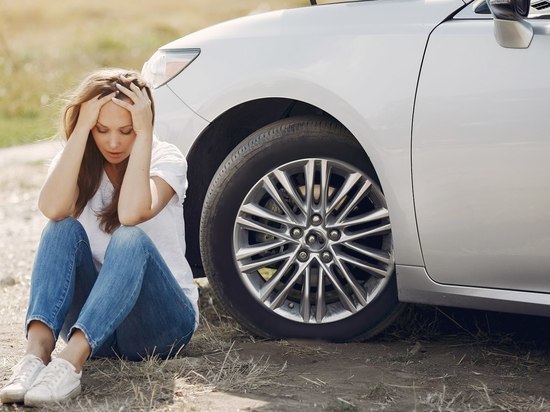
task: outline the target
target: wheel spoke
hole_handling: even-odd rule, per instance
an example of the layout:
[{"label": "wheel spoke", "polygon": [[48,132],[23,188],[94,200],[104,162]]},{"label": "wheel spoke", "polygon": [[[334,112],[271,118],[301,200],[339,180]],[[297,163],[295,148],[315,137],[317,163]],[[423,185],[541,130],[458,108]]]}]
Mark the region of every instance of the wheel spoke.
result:
[{"label": "wheel spoke", "polygon": [[385,278],[388,274],[387,270],[384,270],[356,258],[348,255],[344,253],[339,253],[338,258],[356,266],[378,277]]},{"label": "wheel spoke", "polygon": [[349,227],[361,224],[369,223],[375,221],[387,218],[389,217],[389,211],[385,208],[378,208],[374,210],[360,216],[355,217],[350,219],[348,219],[343,222],[328,226],[331,228],[336,228]]},{"label": "wheel spoke", "polygon": [[315,315],[317,323],[322,323],[323,319],[325,316],[327,311],[325,297],[325,277],[323,273],[323,269],[319,268],[318,280],[317,285],[316,308],[316,315]]},{"label": "wheel spoke", "polygon": [[372,258],[386,264],[390,263],[391,258],[389,253],[385,252],[351,242],[345,242],[339,246],[344,246],[362,254],[370,258]]},{"label": "wheel spoke", "polygon": [[368,190],[371,188],[372,184],[370,181],[366,180],[364,184],[360,187],[353,197],[348,201],[346,206],[344,210],[340,212],[336,220],[336,223],[341,223],[357,205],[362,199]]},{"label": "wheel spoke", "polygon": [[270,305],[270,309],[274,309],[278,307],[283,304],[287,297],[291,289],[302,275],[307,265],[300,264],[298,269],[291,279],[287,282],[285,286],[279,293],[272,301]]},{"label": "wheel spoke", "polygon": [[266,226],[262,224],[245,218],[241,216],[238,216],[236,222],[239,225],[246,229],[255,231],[271,235],[276,238],[280,238],[284,239],[288,241],[294,242],[294,239],[286,233],[278,231],[272,228]]},{"label": "wheel spoke", "polygon": [[[320,210],[327,211],[328,198],[329,180],[329,175],[330,171],[328,167],[328,162],[325,160],[321,160],[321,169],[320,173],[321,177],[320,203]],[[327,213],[325,211],[324,216],[326,218]]]},{"label": "wheel spoke", "polygon": [[378,226],[355,232],[349,235],[344,233],[341,238],[341,239],[333,243],[340,243],[352,241],[358,239],[365,237],[377,236],[389,231],[391,227],[390,223],[385,223]]},{"label": "wheel spoke", "polygon": [[247,204],[242,206],[240,211],[259,218],[265,219],[273,222],[282,224],[289,225],[293,224],[293,221],[286,216],[278,214],[266,209],[261,207],[256,204],[252,203]]},{"label": "wheel spoke", "polygon": [[295,222],[298,222],[295,213],[291,210],[286,202],[281,198],[280,194],[271,181],[267,176],[262,179],[263,186],[264,184],[264,189],[268,192],[271,197],[284,212],[287,216]]},{"label": "wheel spoke", "polygon": [[309,160],[304,166],[304,172],[306,187],[306,210],[311,211],[313,206],[314,196],[314,182],[315,164],[315,160]]},{"label": "wheel spoke", "polygon": [[309,265],[305,269],[304,279],[302,287],[301,301],[300,306],[300,313],[304,322],[307,323],[309,322],[311,305],[310,298],[310,289],[311,273],[311,269]]},{"label": "wheel spoke", "polygon": [[283,239],[279,239],[281,240],[260,243],[252,246],[247,246],[239,248],[235,255],[236,259],[239,261],[249,257],[267,252],[272,249],[277,248],[284,245],[289,242]]},{"label": "wheel spoke", "polygon": [[295,252],[288,255],[288,259],[281,268],[277,270],[273,277],[266,282],[264,286],[260,290],[260,297],[259,295],[261,301],[267,304],[267,300],[274,289],[291,266],[295,261]]},{"label": "wheel spoke", "polygon": [[326,211],[327,217],[333,211],[335,207],[339,205],[345,197],[347,197],[350,191],[362,177],[359,173],[351,173],[346,179],[344,183],[333,199],[330,204],[327,208],[327,213]]},{"label": "wheel spoke", "polygon": [[353,313],[357,312],[357,309],[351,300],[349,296],[345,292],[343,287],[335,275],[331,272],[330,267],[323,262],[319,258],[318,261],[323,270],[331,281],[339,297],[341,302],[346,309]]},{"label": "wheel spoke", "polygon": [[257,260],[242,264],[240,264],[240,270],[243,272],[249,272],[256,269],[268,266],[272,264],[280,261],[284,259],[289,259],[296,251],[291,251],[289,252],[280,254]]},{"label": "wheel spoke", "polygon": [[345,266],[339,259],[335,259],[336,264],[342,273],[342,274],[352,289],[355,295],[362,306],[366,306],[368,302],[368,298],[367,293],[363,287],[359,284],[355,278],[349,271]]},{"label": "wheel spoke", "polygon": [[293,185],[288,178],[287,174],[277,168],[273,173],[273,174],[279,181],[285,190],[292,200],[305,216],[307,213],[303,201],[300,196],[296,191]]}]

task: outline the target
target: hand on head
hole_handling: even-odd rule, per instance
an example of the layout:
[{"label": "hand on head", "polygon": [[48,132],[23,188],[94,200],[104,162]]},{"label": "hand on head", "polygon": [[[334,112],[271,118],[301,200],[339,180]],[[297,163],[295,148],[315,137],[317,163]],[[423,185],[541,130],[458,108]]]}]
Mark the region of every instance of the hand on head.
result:
[{"label": "hand on head", "polygon": [[90,130],[96,125],[101,107],[106,103],[110,101],[116,95],[116,91],[102,97],[99,95],[85,102],[80,105],[80,111],[78,117],[77,126],[82,126],[86,130]]},{"label": "hand on head", "polygon": [[129,102],[120,98],[120,94],[111,98],[112,102],[124,108],[130,112],[132,117],[133,129],[137,136],[142,135],[152,135],[152,130],[153,116],[151,108],[151,102],[145,88],[140,89],[139,87],[132,82],[129,89],[119,83],[116,84],[117,88],[131,101]]},{"label": "hand on head", "polygon": [[78,117],[77,125],[86,130],[91,130],[96,126],[101,108],[106,104],[111,102],[129,111],[131,115],[133,128],[136,135],[152,135],[153,121],[153,116],[150,98],[145,88],[140,88],[132,82],[128,88],[119,83],[115,83],[118,90],[103,96],[98,95],[80,105],[80,111]]}]

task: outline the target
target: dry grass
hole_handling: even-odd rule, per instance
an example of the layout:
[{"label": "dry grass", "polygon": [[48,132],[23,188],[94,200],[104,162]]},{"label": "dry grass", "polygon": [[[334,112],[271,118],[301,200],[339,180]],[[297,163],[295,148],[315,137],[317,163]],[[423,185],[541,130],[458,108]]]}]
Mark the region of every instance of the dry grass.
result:
[{"label": "dry grass", "polygon": [[545,399],[541,397],[536,399],[529,397],[523,397],[511,394],[499,393],[488,388],[486,384],[481,381],[475,384],[472,384],[468,390],[455,393],[449,390],[444,384],[440,391],[429,392],[424,396],[420,396],[418,404],[421,410],[445,411],[508,411],[512,412],[519,411],[531,412],[540,411],[547,411],[549,407]]},{"label": "dry grass", "polygon": [[125,67],[140,70],[143,64],[158,47],[188,33],[224,20],[256,12],[308,4],[305,0],[240,0],[229,2],[216,2],[212,0],[160,0],[153,2],[120,1],[53,0],[46,2],[31,0],[19,0],[0,2],[0,125],[0,147],[47,138],[53,134],[57,125],[57,115],[60,105],[58,97],[68,88],[74,86],[85,73],[103,66]]},{"label": "dry grass", "polygon": [[540,348],[542,343],[550,339],[550,318],[495,312],[480,311],[456,308],[438,307],[412,304],[407,306],[399,318],[376,339],[382,340],[402,340],[409,341],[413,344],[419,341],[423,342],[445,340],[452,340],[455,344],[496,345],[509,345],[518,348]]},{"label": "dry grass", "polygon": [[[245,331],[216,303],[208,283],[201,279],[201,325],[191,342],[175,359],[163,360],[153,356],[141,362],[130,362],[119,359],[96,360],[86,365],[83,380],[83,394],[75,400],[49,409],[59,411],[126,411],[175,410],[182,411],[203,410],[197,399],[214,392],[259,393],[268,389],[274,393],[300,392],[309,387],[313,392],[332,393],[334,399],[317,407],[336,411],[377,410],[458,411],[542,411],[550,409],[544,395],[534,396],[532,392],[510,391],[507,386],[476,372],[489,365],[502,366],[501,382],[527,381],[534,370],[550,370],[547,363],[540,363],[544,357],[534,355],[530,350],[513,348],[505,345],[478,345],[473,337],[465,331],[449,343],[454,351],[458,345],[465,353],[458,360],[446,363],[443,374],[432,365],[430,371],[441,375],[424,375],[406,385],[384,380],[348,391],[332,388],[330,383],[303,371],[289,370],[285,362],[273,363],[268,356],[243,356],[240,349],[243,343],[257,341]],[[284,357],[322,361],[337,358],[344,347],[320,343],[285,341],[271,342]],[[382,361],[383,368],[405,368],[417,365],[421,372],[426,348],[430,349],[430,341],[407,342],[406,351],[401,360],[394,354]],[[430,319],[432,342],[437,339],[436,331],[445,327],[435,327]],[[469,328],[466,322],[458,327],[444,315],[439,321],[445,319],[460,330]],[[427,323],[421,320],[413,330],[419,331]],[[440,336],[445,342],[437,345],[440,350],[445,350],[447,338]],[[0,372],[7,376],[7,365],[0,365]],[[458,315],[449,312],[456,323]],[[340,377],[347,373],[342,369]],[[368,354],[368,343],[364,349]],[[485,335],[480,335],[485,343]]]},{"label": "dry grass", "polygon": [[[547,338],[550,332],[549,325],[550,319],[519,315],[418,305],[410,305],[404,312],[403,316],[379,338],[383,342],[396,340],[404,340],[411,343],[406,355],[398,360],[407,363],[422,362],[422,352],[430,352],[424,347],[436,344],[440,348],[449,348],[449,353],[460,347],[464,353],[453,366],[451,362],[447,365],[450,371],[442,376],[435,376],[415,387],[408,389],[414,392],[415,410],[444,411],[543,411],[550,410],[547,399],[543,396],[522,395],[517,385],[511,391],[506,382],[521,382],[528,387],[533,371],[550,371],[550,367],[547,362],[540,360],[546,358],[548,353]],[[391,389],[394,385],[382,383],[372,389],[371,395],[379,398],[382,407],[392,406],[396,400]],[[487,383],[485,373],[476,372],[487,367],[501,368],[501,384]],[[457,377],[460,371],[466,371],[468,375],[474,377],[466,388],[459,386],[462,390],[450,389],[457,387],[458,379],[464,379],[464,375]],[[444,382],[437,386],[433,386],[436,381]]]},{"label": "dry grass", "polygon": [[287,365],[273,365],[267,356],[243,358],[235,347],[235,342],[249,339],[248,335],[242,332],[235,322],[216,306],[211,298],[211,289],[202,281],[201,310],[201,324],[189,346],[183,349],[175,359],[163,360],[153,355],[141,362],[131,362],[120,359],[103,359],[90,362],[85,366],[82,382],[84,394],[74,400],[45,409],[54,411],[144,411],[160,409],[165,410],[194,410],[193,401],[196,396],[215,391],[224,391],[245,393],[256,390],[264,386],[274,385],[274,381],[285,371]]}]

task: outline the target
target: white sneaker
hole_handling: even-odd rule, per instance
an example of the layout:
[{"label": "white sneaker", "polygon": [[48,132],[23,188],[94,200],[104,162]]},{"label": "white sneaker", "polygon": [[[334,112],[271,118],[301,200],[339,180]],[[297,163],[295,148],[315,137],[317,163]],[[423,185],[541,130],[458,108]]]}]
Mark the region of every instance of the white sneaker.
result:
[{"label": "white sneaker", "polygon": [[83,372],[76,373],[75,368],[70,362],[60,358],[55,358],[42,370],[34,382],[32,386],[27,392],[24,397],[25,406],[42,406],[67,400],[79,394],[81,390],[80,380]]},{"label": "white sneaker", "polygon": [[22,403],[26,393],[32,385],[41,370],[45,369],[45,366],[41,359],[31,354],[26,354],[13,368],[13,373],[8,383],[0,392],[0,403],[8,404],[9,403]]}]

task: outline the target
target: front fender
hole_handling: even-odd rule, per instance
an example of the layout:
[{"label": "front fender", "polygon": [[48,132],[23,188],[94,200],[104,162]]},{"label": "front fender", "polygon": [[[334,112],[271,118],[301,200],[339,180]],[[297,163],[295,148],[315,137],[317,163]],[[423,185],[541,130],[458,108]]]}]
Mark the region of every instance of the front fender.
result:
[{"label": "front fender", "polygon": [[201,55],[180,75],[168,83],[168,87],[202,118],[213,121],[231,108],[248,101],[265,98],[280,97],[306,102],[327,112],[343,124],[360,142],[373,163],[386,196],[391,216],[397,264],[423,266],[413,208],[410,150],[411,126],[415,92],[425,46],[430,33],[442,20],[465,5],[461,0],[389,0],[382,2],[357,2],[281,11],[237,20],[207,29],[179,40],[165,47],[201,47]]}]

